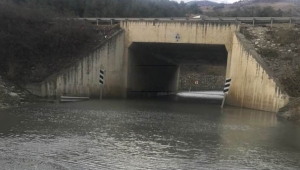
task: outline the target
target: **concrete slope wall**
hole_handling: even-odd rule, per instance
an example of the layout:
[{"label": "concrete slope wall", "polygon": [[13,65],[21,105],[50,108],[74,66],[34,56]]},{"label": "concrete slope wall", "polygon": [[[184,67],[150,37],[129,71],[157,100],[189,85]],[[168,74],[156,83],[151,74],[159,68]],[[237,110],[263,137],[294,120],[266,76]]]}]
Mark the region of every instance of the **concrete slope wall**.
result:
[{"label": "concrete slope wall", "polygon": [[76,96],[80,96],[99,97],[100,89],[99,78],[99,74],[100,68],[105,70],[105,84],[103,88],[103,93],[104,97],[124,97],[126,90],[126,85],[122,82],[124,82],[124,68],[126,68],[123,61],[124,55],[124,32],[123,30],[116,33],[109,39],[103,44],[96,48],[90,53],[86,56],[70,66],[70,67],[63,70],[51,76],[41,83],[27,85],[27,89],[36,95],[44,97],[54,97],[64,95]]},{"label": "concrete slope wall", "polygon": [[288,95],[283,91],[279,82],[273,77],[272,72],[265,64],[260,55],[255,52],[253,48],[243,35],[239,33],[235,33],[233,37],[233,42],[231,60],[228,60],[231,62],[231,66],[228,77],[232,78],[229,94],[228,94],[226,103],[232,105],[266,111],[277,112],[279,108],[283,107],[288,103],[289,99]]}]

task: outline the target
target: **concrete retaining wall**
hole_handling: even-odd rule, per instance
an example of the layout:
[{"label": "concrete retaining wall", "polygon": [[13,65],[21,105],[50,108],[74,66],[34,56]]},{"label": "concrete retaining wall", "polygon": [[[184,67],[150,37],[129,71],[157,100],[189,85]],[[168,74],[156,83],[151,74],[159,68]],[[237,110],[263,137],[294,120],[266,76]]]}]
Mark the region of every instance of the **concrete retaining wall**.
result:
[{"label": "concrete retaining wall", "polygon": [[124,64],[124,32],[123,30],[116,33],[109,39],[86,56],[70,66],[70,67],[63,70],[51,76],[41,83],[30,84],[25,87],[31,92],[36,95],[43,97],[55,97],[63,95],[78,96],[99,97],[100,89],[99,78],[99,74],[100,68],[105,70],[105,84],[103,88],[103,97],[125,97],[126,93],[126,87],[124,77],[124,69],[127,68]]},{"label": "concrete retaining wall", "polygon": [[283,107],[288,103],[289,99],[288,95],[282,89],[280,84],[274,77],[271,70],[266,66],[263,60],[260,55],[256,53],[251,45],[245,38],[242,34],[236,33],[233,37],[233,43],[231,59],[229,77],[232,78],[232,81],[226,103],[232,105],[266,111],[277,112],[279,108]]}]

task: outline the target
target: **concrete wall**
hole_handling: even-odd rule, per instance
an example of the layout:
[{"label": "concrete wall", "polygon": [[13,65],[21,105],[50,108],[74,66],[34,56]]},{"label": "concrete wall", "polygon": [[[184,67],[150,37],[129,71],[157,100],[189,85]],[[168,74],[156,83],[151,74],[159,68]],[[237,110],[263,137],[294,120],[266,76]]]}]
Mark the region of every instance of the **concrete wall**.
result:
[{"label": "concrete wall", "polygon": [[[228,52],[228,56],[231,56],[232,46],[232,37],[235,31],[239,30],[239,23],[223,23],[221,22],[211,23],[195,21],[121,21],[121,26],[125,31],[126,46],[125,51],[125,58],[128,63],[128,47],[134,42],[145,42],[168,43],[182,43],[205,44],[216,44],[225,45]],[[227,69],[227,75],[230,68],[230,62],[228,62]],[[180,39],[176,38],[177,35],[179,35]],[[124,83],[127,84],[127,82]]]},{"label": "concrete wall", "polygon": [[[156,22],[150,21],[121,21],[121,27],[126,31],[126,39],[129,43],[132,42],[152,42],[175,43],[179,43],[202,44],[225,44],[226,48],[230,48],[232,43],[232,36],[235,31],[239,30],[239,25],[236,23],[220,23],[222,22],[214,23],[210,23],[190,21],[183,21],[185,22],[175,21],[171,22],[165,21]],[[180,38],[177,42],[176,35],[179,34]]]},{"label": "concrete wall", "polygon": [[54,97],[64,95],[76,96],[80,96],[99,97],[100,90],[99,77],[99,72],[100,68],[105,70],[105,84],[103,87],[103,97],[125,97],[126,90],[126,86],[124,83],[124,70],[128,68],[124,64],[124,31],[120,31],[115,33],[112,37],[95,49],[83,58],[73,64],[69,67],[51,76],[41,83],[35,84],[31,84],[27,85],[27,89],[36,95],[44,97]]},{"label": "concrete wall", "polygon": [[289,99],[288,95],[283,91],[279,82],[277,82],[273,75],[271,70],[266,66],[260,55],[255,52],[253,48],[243,35],[239,33],[235,33],[233,37],[233,45],[231,59],[231,64],[230,73],[226,76],[232,78],[232,80],[228,96],[227,97],[226,103],[232,105],[248,108],[267,111],[276,112],[282,107],[288,103]]}]

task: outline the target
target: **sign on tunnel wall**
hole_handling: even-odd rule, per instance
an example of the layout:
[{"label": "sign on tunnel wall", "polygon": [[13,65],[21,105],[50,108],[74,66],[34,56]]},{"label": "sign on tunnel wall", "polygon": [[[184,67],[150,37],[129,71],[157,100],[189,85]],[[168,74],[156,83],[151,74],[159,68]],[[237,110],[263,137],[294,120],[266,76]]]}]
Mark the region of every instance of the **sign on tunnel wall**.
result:
[{"label": "sign on tunnel wall", "polygon": [[175,41],[178,42],[180,41],[180,34],[177,33],[175,37]]}]

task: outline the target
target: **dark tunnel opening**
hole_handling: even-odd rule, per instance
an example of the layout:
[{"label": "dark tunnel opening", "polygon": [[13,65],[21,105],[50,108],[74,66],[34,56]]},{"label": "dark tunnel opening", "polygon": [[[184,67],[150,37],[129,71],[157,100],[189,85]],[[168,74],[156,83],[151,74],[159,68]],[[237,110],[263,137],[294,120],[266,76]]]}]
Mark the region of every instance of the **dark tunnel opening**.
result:
[{"label": "dark tunnel opening", "polygon": [[138,43],[134,42],[129,48],[128,69],[128,88],[127,95],[129,98],[136,97],[148,97],[160,95],[174,94],[179,91],[185,91],[190,90],[194,91],[207,90],[220,90],[223,86],[226,72],[227,56],[227,51],[224,45],[191,44],[169,43]]}]

